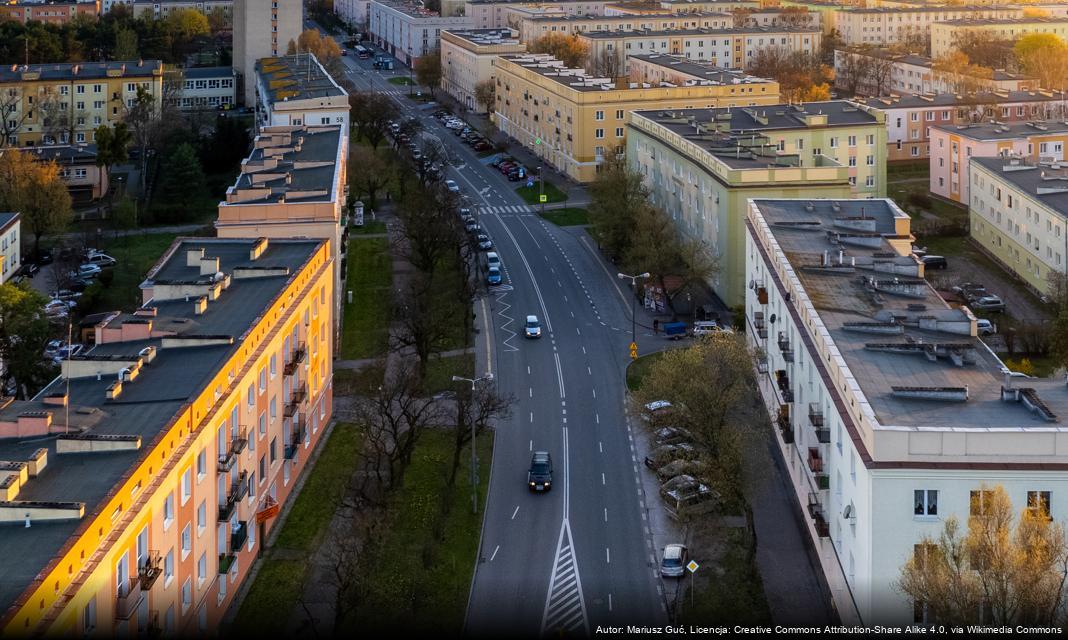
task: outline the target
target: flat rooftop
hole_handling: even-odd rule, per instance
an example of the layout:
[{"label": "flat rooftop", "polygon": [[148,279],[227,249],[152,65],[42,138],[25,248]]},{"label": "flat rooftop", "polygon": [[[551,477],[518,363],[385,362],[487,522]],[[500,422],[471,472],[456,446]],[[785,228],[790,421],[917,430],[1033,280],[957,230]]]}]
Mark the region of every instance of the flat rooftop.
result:
[{"label": "flat rooftop", "polygon": [[271,103],[279,103],[284,101],[347,96],[347,92],[342,89],[326,71],[312,53],[301,53],[293,55],[263,58],[255,62],[259,85],[269,98]]},{"label": "flat rooftop", "polygon": [[[242,169],[233,186],[228,189],[226,203],[231,204],[253,204],[331,201],[336,196],[333,192],[339,147],[343,135],[340,126],[308,127],[290,127],[270,127],[263,129],[254,142],[252,152],[242,163]],[[254,192],[252,197],[245,195]]]},{"label": "flat rooftop", "polygon": [[1005,11],[1009,10],[1020,11],[1020,7],[1008,5],[962,5],[958,6],[936,6],[914,7],[888,7],[866,8],[844,8],[839,11],[845,14],[884,14],[907,13],[938,13],[955,12],[998,11]]},{"label": "flat rooftop", "polygon": [[702,81],[702,84],[721,85],[755,84],[774,83],[768,79],[750,75],[740,70],[721,68],[709,62],[694,61],[683,56],[660,54],[645,54],[643,55],[630,55],[627,59],[640,61],[691,76]]},{"label": "flat rooftop", "polygon": [[[234,70],[232,66],[217,66],[215,67],[194,67],[183,69],[182,73],[185,79],[227,78],[235,76]],[[151,0],[157,3],[158,0]]]},{"label": "flat rooftop", "polygon": [[1063,101],[1068,97],[1068,93],[1048,90],[1019,90],[1017,91],[1003,91],[985,92],[963,95],[950,93],[930,94],[904,94],[887,97],[865,98],[857,100],[875,108],[883,109],[969,105],[985,105],[1007,103],[1014,103]]},{"label": "flat rooftop", "polygon": [[[752,201],[804,288],[805,292],[882,426],[954,429],[1050,428],[1052,422],[1029,410],[1024,402],[1002,400],[1002,386],[1028,388],[1054,416],[1068,417],[1068,388],[1063,380],[1014,378],[1009,386],[1002,362],[976,337],[950,329],[968,326],[973,316],[962,308],[951,308],[925,279],[907,275],[918,272],[917,260],[910,254],[900,255],[888,240],[896,235],[895,218],[908,217],[890,200],[760,200]],[[968,399],[942,400],[908,398],[909,390],[964,390]],[[769,349],[776,349],[775,326],[769,326]]]},{"label": "flat rooftop", "polygon": [[508,61],[566,87],[582,92],[613,91],[631,89],[674,88],[681,86],[664,82],[656,84],[637,82],[627,82],[624,87],[611,78],[590,75],[583,68],[571,68],[549,54],[507,54],[499,56],[499,60]]},{"label": "flat rooftop", "polygon": [[1068,163],[1036,163],[1023,159],[999,157],[972,157],[971,161],[1000,176],[1000,178],[1012,184],[1062,217],[1068,220]]},{"label": "flat rooftop", "polygon": [[[84,502],[85,514],[81,520],[35,522],[29,529],[20,524],[0,528],[0,611],[7,609],[57,554],[74,532],[88,520],[130,468],[139,462],[179,411],[201,393],[223,364],[241,348],[242,338],[326,240],[271,240],[260,258],[250,261],[250,250],[256,239],[185,238],[177,240],[151,271],[142,287],[164,281],[203,282],[199,267],[186,266],[187,250],[203,249],[205,257],[219,257],[219,271],[229,274],[237,267],[277,267],[288,274],[234,279],[216,300],[209,302],[204,314],[195,314],[193,303],[183,300],[149,301],[148,306],[157,309],[152,328],[169,331],[180,337],[214,336],[219,344],[204,346],[164,347],[163,338],[98,345],[75,359],[134,358],[146,347],[156,348],[155,359],[141,367],[139,377],[123,385],[122,395],[112,401],[106,398],[106,389],[115,379],[115,375],[70,378],[69,383],[69,424],[61,407],[45,404],[42,399],[63,392],[69,382],[58,377],[32,400],[0,405],[0,421],[31,411],[51,411],[54,433],[68,429],[94,435],[140,436],[142,448],[104,453],[56,453],[56,436],[0,439],[0,460],[26,461],[40,448],[47,449],[47,468],[23,486],[18,501]],[[117,314],[108,324],[146,320],[129,314]]]},{"label": "flat rooftop", "polygon": [[624,22],[651,19],[662,19],[667,20],[676,19],[681,21],[704,18],[731,18],[730,13],[720,12],[708,12],[704,11],[677,13],[665,9],[663,13],[649,14],[596,15],[576,15],[532,17],[526,19],[532,22],[578,22],[609,21]]},{"label": "flat rooftop", "polygon": [[19,151],[33,155],[38,161],[55,162],[60,165],[94,163],[97,157],[97,148],[95,143],[82,143],[73,145],[38,145],[31,147],[20,148]]},{"label": "flat rooftop", "polygon": [[507,28],[487,28],[483,29],[449,29],[443,30],[443,33],[447,33],[455,37],[466,41],[473,45],[482,46],[516,45],[521,44],[518,35],[514,30]]},{"label": "flat rooftop", "polygon": [[124,78],[162,76],[163,66],[161,60],[132,60],[130,61],[63,63],[48,64],[10,65],[0,67],[0,83],[11,82],[21,82],[28,79],[49,80],[91,80],[112,77],[120,77]]},{"label": "flat rooftop", "polygon": [[736,27],[719,29],[713,28],[668,29],[656,30],[651,29],[637,30],[603,30],[582,32],[580,36],[593,39],[641,38],[645,37],[717,35],[744,35],[816,33],[822,33],[820,28],[803,26],[779,26],[756,26]]},{"label": "flat rooftop", "polygon": [[1068,18],[1052,17],[1036,17],[1032,18],[992,19],[962,19],[945,21],[938,23],[941,25],[960,26],[962,27],[979,26],[1013,25],[1032,24],[1040,24],[1061,25],[1068,24]]},{"label": "flat rooftop", "polygon": [[1002,123],[985,122],[972,124],[956,125],[932,125],[932,128],[969,138],[977,140],[1009,140],[1036,135],[1052,135],[1062,133],[1068,133],[1068,122],[1050,122]]}]

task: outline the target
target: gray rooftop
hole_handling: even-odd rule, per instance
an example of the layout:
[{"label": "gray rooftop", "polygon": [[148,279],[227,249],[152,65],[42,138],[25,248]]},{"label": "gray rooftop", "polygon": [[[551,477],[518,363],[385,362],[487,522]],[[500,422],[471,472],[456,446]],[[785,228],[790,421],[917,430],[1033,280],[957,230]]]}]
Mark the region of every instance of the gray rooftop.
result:
[{"label": "gray rooftop", "polygon": [[960,26],[964,27],[973,26],[1007,25],[1022,24],[1032,24],[1036,23],[1061,25],[1068,24],[1068,18],[1054,17],[1043,17],[1039,18],[1023,18],[1001,19],[971,19],[969,18],[945,21],[938,23],[943,25]]},{"label": "gray rooftop", "polygon": [[314,55],[309,52],[292,55],[264,58],[256,61],[256,72],[261,89],[269,96],[272,103],[282,102],[286,100],[298,100],[328,97],[346,96],[347,94],[325,70]]},{"label": "gray rooftop", "polygon": [[125,78],[162,76],[162,60],[132,60],[131,61],[91,62],[19,65],[9,65],[0,67],[0,83],[9,82],[22,82],[26,74],[38,74],[38,80],[85,80],[102,79],[109,77],[109,73],[121,72],[119,77]]},{"label": "gray rooftop", "polygon": [[[5,610],[42,570],[81,524],[86,522],[128,470],[140,461],[175,414],[203,390],[224,362],[240,347],[241,339],[322,244],[323,240],[270,240],[267,248],[255,262],[249,260],[253,239],[186,238],[177,240],[146,281],[201,281],[199,267],[186,267],[186,250],[203,248],[205,257],[218,257],[223,274],[243,266],[276,266],[288,269],[288,275],[232,279],[230,286],[199,315],[195,314],[191,301],[149,302],[158,310],[152,327],[172,331],[179,336],[232,336],[232,344],[164,348],[162,339],[102,344],[91,349],[84,358],[137,356],[140,350],[151,345],[157,349],[155,360],[144,365],[135,381],[124,384],[121,397],[109,401],[104,394],[115,376],[72,378],[69,382],[69,424],[61,408],[44,404],[40,399],[62,392],[68,382],[57,378],[31,401],[17,402],[0,409],[0,418],[30,411],[52,411],[54,425],[101,435],[140,435],[142,449],[109,453],[56,454],[55,438],[0,439],[0,460],[27,460],[39,447],[48,449],[47,468],[22,488],[17,499],[85,503],[85,516],[79,521],[35,523],[30,529],[18,526],[0,527],[0,608]],[[144,321],[129,314],[118,314],[110,323]]]},{"label": "gray rooftop", "polygon": [[38,160],[48,162],[55,162],[60,165],[86,164],[95,163],[97,156],[97,148],[94,142],[72,145],[39,145],[31,147],[23,147],[20,151],[31,154]]},{"label": "gray rooftop", "polygon": [[1010,140],[1035,135],[1046,135],[1062,133],[1068,133],[1068,122],[1046,122],[1002,123],[984,122],[961,125],[932,125],[932,129],[937,129],[977,140]]},{"label": "gray rooftop", "polygon": [[[964,429],[1050,427],[1050,422],[1029,411],[1022,402],[1003,402],[1001,390],[1006,381],[1002,363],[977,337],[956,331],[970,323],[970,313],[947,304],[927,281],[918,277],[918,263],[912,255],[898,255],[887,240],[896,234],[894,217],[908,217],[889,199],[875,200],[754,200],[756,205],[877,417],[882,426],[930,427]],[[1063,379],[1015,379],[1015,387],[1029,387],[1056,416],[1068,416],[1068,390]],[[891,387],[967,388],[967,401],[914,400],[895,395]],[[769,326],[769,349],[777,349],[773,326]],[[835,242],[838,233],[861,240]],[[878,326],[896,328],[895,333],[873,331]],[[951,359],[960,356],[961,367]],[[875,289],[869,283],[879,281]],[[921,322],[930,328],[919,328]]]},{"label": "gray rooftop", "polygon": [[603,30],[582,32],[580,36],[595,39],[605,39],[680,36],[721,35],[745,35],[815,33],[821,33],[821,29],[817,27],[793,26],[775,25],[777,26],[756,26],[736,27],[719,29],[713,28],[667,29],[656,30],[652,29],[630,30]]},{"label": "gray rooftop", "polygon": [[844,13],[867,14],[910,13],[916,12],[929,13],[993,11],[997,10],[1002,11],[1014,10],[1019,11],[1019,7],[1004,5],[940,6],[924,7],[888,7],[866,8],[844,8],[839,11]]},{"label": "gray rooftop", "polygon": [[951,93],[931,94],[903,94],[899,96],[860,99],[860,101],[877,108],[884,109],[926,107],[985,105],[1008,103],[1044,102],[1063,101],[1068,99],[1068,93],[1043,90],[1020,90],[1018,91],[1006,91],[984,92],[965,95],[956,95]]},{"label": "gray rooftop", "polygon": [[997,157],[971,157],[971,161],[1000,176],[1000,178],[1012,184],[1062,217],[1068,219],[1068,164],[1062,163],[1055,165],[1047,163],[1039,164],[1021,159]]},{"label": "gray rooftop", "polygon": [[577,15],[555,16],[542,16],[526,19],[532,22],[562,22],[621,21],[631,21],[649,19],[670,19],[674,18],[683,21],[704,18],[731,18],[730,14],[723,12],[709,12],[705,11],[678,13],[674,13],[665,9],[663,13],[640,14],[604,15]]},{"label": "gray rooftop", "polygon": [[484,46],[518,44],[520,43],[519,39],[515,32],[508,28],[486,28],[482,29],[447,29],[442,31],[456,37],[467,41],[475,45]]},{"label": "gray rooftop", "polygon": [[19,218],[19,213],[15,212],[0,212],[0,230],[5,229],[17,219]]},{"label": "gray rooftop", "polygon": [[696,61],[677,55],[657,54],[629,55],[629,59],[642,61],[692,76],[696,79],[708,81],[714,84],[726,85],[746,83],[770,83],[774,81],[768,79],[750,75],[741,70],[729,69],[717,66],[709,62]]},{"label": "gray rooftop", "polygon": [[214,67],[196,67],[186,68],[182,70],[185,79],[197,79],[224,78],[233,77],[235,74],[232,66],[218,66]]},{"label": "gray rooftop", "polygon": [[[335,182],[336,163],[342,134],[339,126],[319,127],[272,127],[261,131],[261,138],[280,130],[292,131],[289,144],[265,147],[255,143],[251,153],[242,165],[242,170],[231,190],[268,187],[271,191],[269,196],[255,200],[240,200],[239,204],[249,204],[285,201],[290,203],[301,202],[331,201]],[[276,177],[261,180],[259,174],[262,172]],[[264,169],[265,163],[271,166]]]}]

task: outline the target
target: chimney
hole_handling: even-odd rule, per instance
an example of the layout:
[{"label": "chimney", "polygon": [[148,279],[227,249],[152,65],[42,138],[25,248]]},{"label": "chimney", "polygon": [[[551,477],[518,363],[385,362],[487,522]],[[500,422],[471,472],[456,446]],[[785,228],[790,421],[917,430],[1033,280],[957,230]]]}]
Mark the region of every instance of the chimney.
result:
[{"label": "chimney", "polygon": [[249,261],[255,261],[267,250],[269,243],[267,237],[260,237],[254,242],[250,250]]},{"label": "chimney", "polygon": [[194,302],[194,315],[201,315],[205,312],[208,305],[208,300],[207,296],[199,296]]},{"label": "chimney", "polygon": [[204,254],[204,248],[198,248],[196,249],[191,249],[187,250],[187,267],[199,267]]}]

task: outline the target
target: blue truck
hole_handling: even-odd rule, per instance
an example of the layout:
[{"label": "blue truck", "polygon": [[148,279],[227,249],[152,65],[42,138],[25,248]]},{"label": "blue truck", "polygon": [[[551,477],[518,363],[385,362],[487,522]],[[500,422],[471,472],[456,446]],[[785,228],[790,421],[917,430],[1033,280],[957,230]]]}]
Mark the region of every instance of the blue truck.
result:
[{"label": "blue truck", "polygon": [[668,322],[661,325],[665,338],[676,340],[686,337],[688,334],[686,322]]}]

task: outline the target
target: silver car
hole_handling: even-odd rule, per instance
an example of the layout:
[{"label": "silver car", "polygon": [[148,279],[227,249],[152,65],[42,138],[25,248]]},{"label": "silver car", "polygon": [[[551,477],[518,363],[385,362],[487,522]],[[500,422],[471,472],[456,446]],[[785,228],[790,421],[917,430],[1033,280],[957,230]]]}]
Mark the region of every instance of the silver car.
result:
[{"label": "silver car", "polygon": [[662,555],[660,570],[660,576],[667,578],[679,578],[683,577],[686,569],[687,559],[687,549],[684,545],[678,544],[669,544],[664,547]]}]

